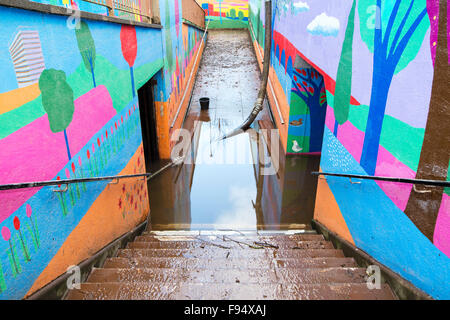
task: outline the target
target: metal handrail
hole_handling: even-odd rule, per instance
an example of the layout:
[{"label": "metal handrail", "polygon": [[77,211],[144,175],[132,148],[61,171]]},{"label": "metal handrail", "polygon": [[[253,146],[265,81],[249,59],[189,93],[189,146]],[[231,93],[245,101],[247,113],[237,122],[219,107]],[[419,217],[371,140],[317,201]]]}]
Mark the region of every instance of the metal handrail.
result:
[{"label": "metal handrail", "polygon": [[[29,182],[0,185],[0,190],[8,190],[30,188],[49,186],[59,186],[72,184],[86,182],[91,182],[113,180],[118,180],[122,179],[142,177],[146,177],[146,180],[149,180],[153,178],[169,167],[176,165],[180,163],[183,157],[179,157],[172,161],[153,173],[148,173],[125,175],[108,176],[100,177],[81,178],[75,179],[53,180],[45,181]],[[52,191],[59,192],[63,192],[67,191],[67,188],[63,189],[56,189]]]},{"label": "metal handrail", "polygon": [[312,175],[322,176],[320,175],[328,176],[332,176],[349,178],[351,182],[352,178],[372,180],[386,181],[393,182],[404,183],[417,184],[434,186],[441,187],[450,187],[450,181],[433,180],[421,179],[413,179],[393,177],[371,176],[366,175],[348,174],[333,173],[323,172],[311,172]]}]

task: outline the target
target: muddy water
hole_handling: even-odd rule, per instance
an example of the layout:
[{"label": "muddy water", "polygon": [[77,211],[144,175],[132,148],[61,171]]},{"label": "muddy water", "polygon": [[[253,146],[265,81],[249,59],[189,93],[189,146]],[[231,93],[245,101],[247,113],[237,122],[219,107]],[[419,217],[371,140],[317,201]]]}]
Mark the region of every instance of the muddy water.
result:
[{"label": "muddy water", "polygon": [[[316,186],[317,180],[309,173],[318,169],[320,159],[316,156],[285,156],[277,137],[267,104],[255,123],[252,132],[241,134],[225,140],[219,138],[239,126],[249,114],[257,97],[260,75],[250,39],[247,31],[234,31],[222,30],[209,32],[208,39],[194,89],[191,105],[183,126],[189,135],[180,140],[179,146],[183,146],[186,157],[183,165],[170,168],[149,182],[151,215],[149,228],[156,230],[179,229],[237,229],[244,230],[267,229],[291,229],[308,228],[313,215]],[[209,110],[201,110],[198,100],[202,97],[210,97]],[[152,172],[164,165],[168,161],[152,164]]]}]

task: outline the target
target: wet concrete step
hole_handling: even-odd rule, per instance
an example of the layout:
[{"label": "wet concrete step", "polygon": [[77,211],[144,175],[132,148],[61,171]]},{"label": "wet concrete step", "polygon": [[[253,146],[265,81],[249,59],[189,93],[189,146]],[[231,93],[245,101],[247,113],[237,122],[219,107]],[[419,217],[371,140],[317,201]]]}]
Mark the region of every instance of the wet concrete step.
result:
[{"label": "wet concrete step", "polygon": [[298,250],[294,249],[277,250],[267,249],[245,249],[241,250],[225,249],[214,247],[208,247],[210,248],[198,249],[122,249],[118,251],[117,257],[136,258],[164,258],[193,259],[198,258],[207,261],[211,259],[265,259],[269,261],[275,258],[288,258],[292,259],[299,258],[336,257],[344,257],[342,250],[330,249],[302,249]]},{"label": "wet concrete step", "polygon": [[269,283],[294,283],[298,284],[305,283],[365,283],[366,274],[364,268],[338,268],[315,268],[292,270],[287,269],[239,270],[232,269],[225,272],[217,272],[214,270],[205,270],[153,269],[148,268],[136,269],[94,269],[86,282],[90,283],[123,282],[129,283],[142,282],[179,282],[181,281],[189,283],[237,283],[248,284],[252,283],[256,284]]},{"label": "wet concrete step", "polygon": [[202,300],[206,299],[221,300],[272,300],[276,299],[293,300],[303,300],[307,299],[316,300],[320,299],[335,300],[352,300],[356,299],[373,300],[381,299],[388,300],[395,298],[387,285],[383,285],[380,289],[369,290],[366,284],[300,284],[296,285],[278,284],[244,284],[236,283],[232,284],[210,283],[146,283],[87,283],[81,284],[81,288],[70,291],[66,299],[71,300],[93,299],[98,300],[130,300],[147,299],[156,300],[179,299],[189,299]]},{"label": "wet concrete step", "polygon": [[237,241],[246,242],[251,242],[255,241],[260,242],[269,242],[274,244],[287,242],[292,241],[325,241],[323,235],[315,234],[301,234],[282,236],[283,235],[263,236],[257,236],[259,235],[249,236],[251,235],[245,236],[242,235],[238,236],[225,236],[225,241],[223,236],[215,236],[211,235],[199,236],[159,236],[144,234],[143,235],[136,237],[135,241],[154,241],[158,242],[169,241],[180,241],[184,242],[189,241],[199,241],[203,240],[208,241],[214,241],[233,242],[233,240]]},{"label": "wet concrete step", "polygon": [[[136,239],[135,242],[130,242],[127,247],[131,249],[199,249],[211,247],[226,247],[234,250],[250,248],[248,245],[241,243],[237,243],[230,241],[223,242],[222,240],[217,241],[211,240],[206,242],[198,240],[199,241],[147,241],[139,239]],[[279,242],[257,242],[248,242],[249,245],[272,249],[332,249],[334,248],[331,242],[323,241],[289,241]]]},{"label": "wet concrete step", "polygon": [[243,270],[252,269],[294,268],[302,269],[309,268],[351,267],[358,267],[353,258],[335,257],[306,258],[268,259],[244,259],[240,258],[230,259],[217,259],[213,258],[209,259],[187,258],[152,258],[148,257],[144,258],[135,258],[115,257],[107,260],[102,268],[171,268],[195,270],[207,269],[212,270],[237,269]]}]

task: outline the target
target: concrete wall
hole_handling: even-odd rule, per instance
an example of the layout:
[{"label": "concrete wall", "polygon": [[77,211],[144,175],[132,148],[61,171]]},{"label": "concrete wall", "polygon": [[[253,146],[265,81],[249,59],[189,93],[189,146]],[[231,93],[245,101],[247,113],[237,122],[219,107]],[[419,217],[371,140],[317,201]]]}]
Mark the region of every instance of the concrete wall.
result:
[{"label": "concrete wall", "polygon": [[209,22],[209,28],[214,29],[218,29],[225,28],[223,29],[238,28],[247,28],[248,22],[248,0],[196,0],[201,6],[205,12],[206,17]]},{"label": "concrete wall", "polygon": [[[142,173],[146,171],[143,151],[137,90],[154,76],[157,81],[157,119],[160,152],[163,157],[170,157],[169,127],[184,91],[192,87],[193,79],[188,87],[186,78],[194,66],[193,60],[200,48],[201,31],[181,23],[181,0],[169,1],[161,0],[163,26],[167,26],[166,30],[154,27],[106,22],[82,18],[79,23],[64,12],[59,15],[47,13],[50,7],[34,5],[33,11],[0,5],[1,30],[0,61],[2,68],[2,78],[0,82],[0,184]],[[53,192],[59,187],[48,187],[0,191],[0,299],[18,299],[26,297],[64,273],[70,265],[75,265],[87,258],[146,219],[150,211],[146,183],[140,179],[128,179],[116,184],[101,182],[71,184],[66,192]],[[181,126],[190,92],[186,96],[173,130]]]},{"label": "concrete wall", "polygon": [[[319,107],[327,109],[321,152],[321,170],[327,172],[427,179],[448,180],[448,172],[450,145],[449,136],[448,75],[448,41],[446,33],[448,25],[445,14],[439,15],[439,2],[443,6],[446,1],[400,1],[382,2],[380,18],[377,18],[377,0],[343,1],[273,0],[273,36],[272,47],[269,98],[274,116],[281,133],[281,138],[287,152],[296,152],[293,141],[309,139],[313,121],[312,107],[299,98],[308,90],[298,90],[298,74],[302,69],[296,70],[295,61],[301,59],[323,77],[326,97]],[[450,252],[450,219],[449,190],[441,188],[430,188],[418,185],[416,191],[408,184],[364,180],[357,184],[350,183],[349,179],[328,177],[319,181],[316,203],[315,218],[435,298],[450,298],[449,282]],[[257,56],[261,61],[264,35],[264,1],[250,0],[250,24]],[[309,126],[303,135],[298,135],[298,127]],[[438,40],[438,30],[443,36]],[[439,20],[443,22],[439,31]]]},{"label": "concrete wall", "polygon": [[182,0],[182,18],[187,21],[199,27],[204,29],[205,27],[205,13],[204,11],[198,3],[194,0]]}]

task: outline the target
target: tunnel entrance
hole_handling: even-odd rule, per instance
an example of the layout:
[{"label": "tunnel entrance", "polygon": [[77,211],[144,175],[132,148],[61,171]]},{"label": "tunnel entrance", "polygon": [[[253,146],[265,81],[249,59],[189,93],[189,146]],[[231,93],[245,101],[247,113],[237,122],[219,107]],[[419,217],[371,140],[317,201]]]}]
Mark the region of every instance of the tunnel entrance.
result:
[{"label": "tunnel entrance", "polygon": [[152,169],[152,164],[159,159],[158,142],[156,124],[156,120],[154,100],[154,88],[156,84],[156,80],[152,78],[138,90],[139,107],[141,123],[145,162],[147,173]]}]

